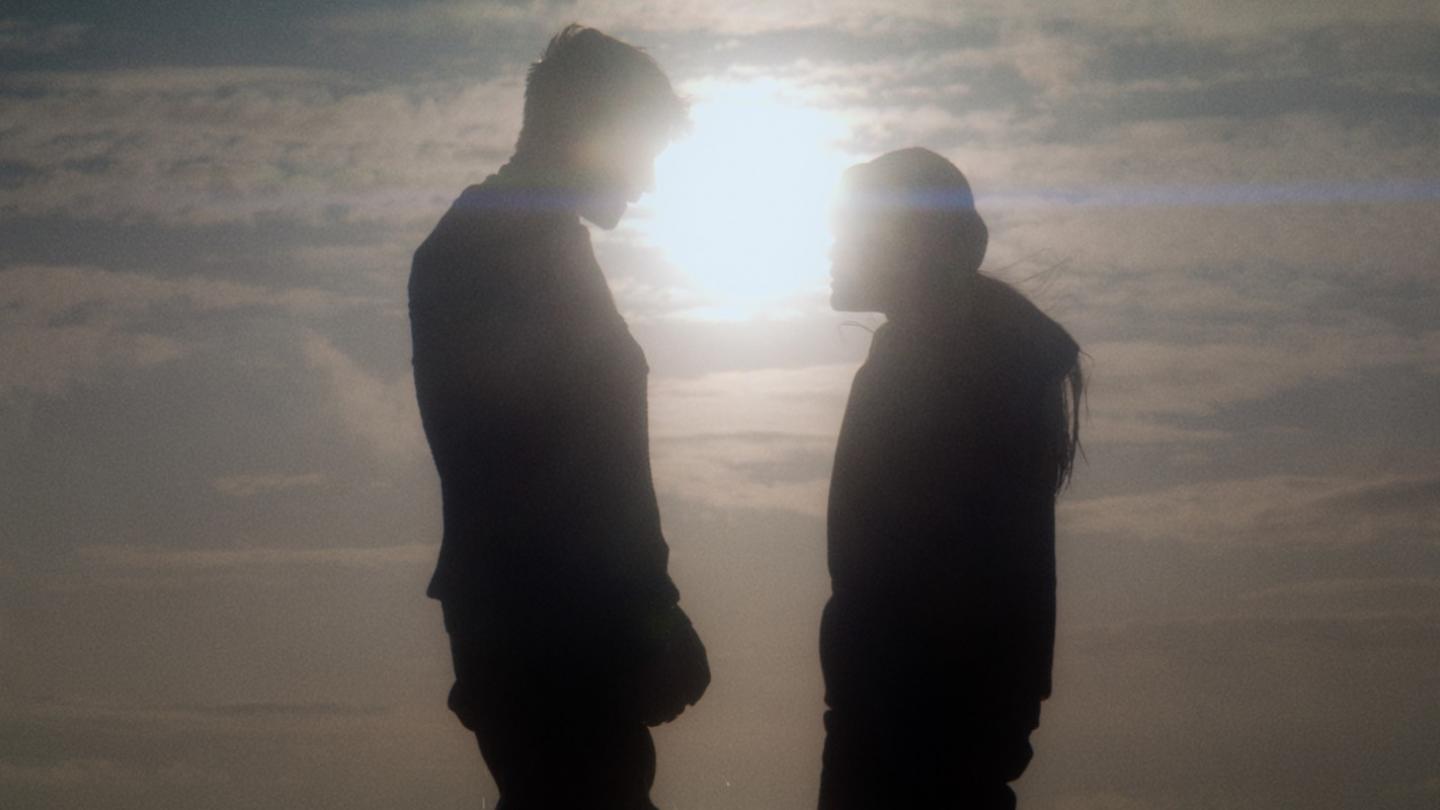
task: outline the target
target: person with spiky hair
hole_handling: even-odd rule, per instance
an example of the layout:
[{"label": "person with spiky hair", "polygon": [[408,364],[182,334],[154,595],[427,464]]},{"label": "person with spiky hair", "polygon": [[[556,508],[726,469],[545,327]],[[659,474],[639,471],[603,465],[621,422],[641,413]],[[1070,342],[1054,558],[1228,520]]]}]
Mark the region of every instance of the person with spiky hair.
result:
[{"label": "person with spiky hair", "polygon": [[522,128],[514,154],[494,175],[462,192],[414,255],[409,287],[414,377],[423,425],[440,479],[443,516],[442,548],[427,594],[441,602],[456,672],[448,705],[475,737],[500,793],[501,810],[649,810],[656,756],[648,727],[672,720],[701,697],[710,679],[704,646],[677,601],[651,475],[647,426],[646,359],[614,303],[581,219],[610,230],[653,181],[653,161],[685,122],[687,110],[656,63],[642,51],[590,28],[572,25],[555,36],[528,74]]},{"label": "person with spiky hair", "polygon": [[897,808],[1008,810],[1016,805],[1009,783],[1020,776],[1033,755],[1028,741],[1050,689],[1055,617],[1054,498],[1068,478],[1078,443],[1077,406],[1084,392],[1077,345],[1067,332],[1013,288],[979,272],[989,236],[965,177],[950,161],[928,150],[911,147],[847,170],[836,215],[831,304],[839,311],[883,312],[887,321],[874,334],[867,360],[855,376],[837,444],[829,498],[827,537],[832,594],[822,617],[820,653],[828,706],[819,805],[822,810]]}]

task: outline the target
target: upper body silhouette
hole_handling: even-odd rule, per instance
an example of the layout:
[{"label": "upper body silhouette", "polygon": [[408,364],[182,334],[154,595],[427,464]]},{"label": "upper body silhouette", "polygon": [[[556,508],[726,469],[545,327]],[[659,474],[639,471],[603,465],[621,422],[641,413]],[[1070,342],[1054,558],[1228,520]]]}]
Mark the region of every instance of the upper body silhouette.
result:
[{"label": "upper body silhouette", "polygon": [[876,331],[867,360],[855,376],[836,451],[828,515],[828,557],[833,589],[822,623],[821,653],[828,707],[821,808],[928,807],[1011,808],[1015,798],[1007,786],[1029,762],[1028,734],[1038,723],[1040,702],[1049,695],[1055,619],[1054,498],[1069,469],[1076,440],[1073,403],[1080,392],[1077,346],[1065,331],[1012,288],[977,273],[987,236],[960,171],[931,151],[913,149],[889,154],[848,171],[837,227],[832,301],[837,309],[885,312],[888,321]]},{"label": "upper body silhouette", "polygon": [[555,37],[527,81],[525,120],[516,153],[497,173],[464,191],[415,253],[409,285],[414,375],[421,416],[441,483],[445,535],[428,594],[441,601],[457,674],[449,705],[477,738],[506,810],[559,807],[648,808],[655,763],[647,726],[668,721],[699,699],[710,679],[703,647],[682,610],[670,576],[648,457],[645,357],[616,308],[580,218],[610,229],[650,183],[653,160],[685,114],[663,74],[644,53],[591,29],[572,26]]},{"label": "upper body silhouette", "polygon": [[441,482],[445,535],[428,594],[446,603],[491,604],[488,612],[520,610],[532,622],[567,614],[584,622],[629,603],[673,604],[679,597],[666,572],[667,554],[650,474],[646,420],[646,361],[614,303],[592,251],[588,232],[574,213],[544,204],[553,196],[528,187],[525,168],[508,165],[481,184],[467,188],[416,252],[410,284],[415,377],[423,420]]}]

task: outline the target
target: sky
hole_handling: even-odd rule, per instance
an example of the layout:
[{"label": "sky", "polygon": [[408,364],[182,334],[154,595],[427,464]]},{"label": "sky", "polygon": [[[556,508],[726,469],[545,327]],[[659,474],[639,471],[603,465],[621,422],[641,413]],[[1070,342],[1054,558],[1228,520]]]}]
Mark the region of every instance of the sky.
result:
[{"label": "sky", "polygon": [[214,2],[8,2],[0,10],[0,796],[5,808],[491,807],[496,793],[469,738],[444,708],[450,666],[438,606],[423,595],[440,534],[438,487],[413,403],[405,290],[410,255],[454,197],[504,163],[518,131],[524,71],[560,26],[578,20],[647,48],[691,101],[695,128],[661,157],[656,190],[594,245],[621,307],[649,358],[652,457],[674,580],[709,650],[715,680],[705,700],[656,733],[660,764],[654,798],[666,809],[812,808],[818,782],[822,702],[816,636],[826,595],[823,504],[845,394],[879,316],[833,314],[826,305],[824,206],[838,170],[891,149],[922,144],[965,170],[992,235],[985,270],[1020,287],[1080,340],[1092,386],[1082,429],[1085,456],[1059,506],[1060,613],[1054,685],[1018,795],[1032,810],[1430,809],[1440,801],[1440,89],[1440,4],[1409,0],[1364,3],[1100,0],[988,2]]}]

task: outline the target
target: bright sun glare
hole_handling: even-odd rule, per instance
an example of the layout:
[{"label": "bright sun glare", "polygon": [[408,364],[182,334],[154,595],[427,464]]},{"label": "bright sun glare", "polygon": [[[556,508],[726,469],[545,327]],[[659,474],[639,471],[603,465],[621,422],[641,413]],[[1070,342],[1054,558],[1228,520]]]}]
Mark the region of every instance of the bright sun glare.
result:
[{"label": "bright sun glare", "polygon": [[835,114],[787,100],[786,86],[774,81],[708,83],[690,88],[692,131],[663,152],[656,164],[656,192],[647,196],[634,224],[648,242],[661,250],[669,261],[692,278],[704,298],[691,313],[701,317],[732,319],[786,314],[800,296],[822,290],[827,280],[829,236],[826,213],[840,173],[850,162],[836,144],[847,134],[844,122]]}]

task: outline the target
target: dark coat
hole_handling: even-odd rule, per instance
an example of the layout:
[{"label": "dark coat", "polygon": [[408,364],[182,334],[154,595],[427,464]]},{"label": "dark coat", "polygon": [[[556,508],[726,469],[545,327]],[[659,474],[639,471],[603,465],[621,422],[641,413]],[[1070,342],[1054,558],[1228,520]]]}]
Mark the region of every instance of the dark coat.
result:
[{"label": "dark coat", "polygon": [[949,317],[891,321],[876,331],[867,361],[855,377],[836,452],[829,502],[828,555],[833,591],[822,626],[822,660],[829,704],[838,711],[933,713],[947,705],[969,714],[987,706],[1021,722],[1037,722],[1039,701],[1049,695],[1055,620],[1054,506],[1056,475],[1051,448],[1056,418],[1064,419],[1059,382],[1075,361],[1076,347],[1063,331],[1015,291],[983,279]]},{"label": "dark coat", "polygon": [[668,551],[661,529],[648,454],[645,357],[617,310],[592,251],[587,230],[558,198],[526,186],[509,167],[479,185],[466,189],[415,253],[409,287],[414,375],[422,420],[441,482],[445,534],[428,594],[445,604],[447,617],[464,614],[469,622],[543,634],[555,628],[592,629],[675,604],[679,596],[666,571]]}]

